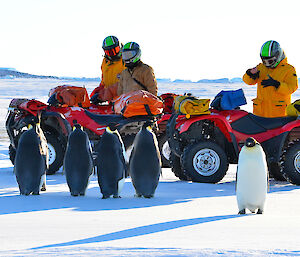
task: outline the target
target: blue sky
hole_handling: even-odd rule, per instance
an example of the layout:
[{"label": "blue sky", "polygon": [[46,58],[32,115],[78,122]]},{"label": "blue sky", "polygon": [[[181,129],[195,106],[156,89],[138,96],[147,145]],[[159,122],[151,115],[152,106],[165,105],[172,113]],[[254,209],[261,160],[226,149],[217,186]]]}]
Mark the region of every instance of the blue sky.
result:
[{"label": "blue sky", "polygon": [[199,80],[204,78],[241,77],[247,68],[253,67],[260,62],[259,51],[262,44],[269,39],[277,40],[285,51],[289,62],[300,70],[299,27],[299,13],[300,1],[294,0],[263,0],[244,1],[240,0],[187,0],[183,1],[171,0],[154,0],[150,1],[138,0],[114,0],[0,0],[0,21],[2,25],[1,29],[0,52],[0,67],[13,67],[20,71],[43,75],[100,77],[100,68],[103,52],[101,47],[103,39],[108,35],[116,35],[123,43],[134,41],[140,44],[142,51],[142,60],[153,68],[157,77],[162,78]]}]

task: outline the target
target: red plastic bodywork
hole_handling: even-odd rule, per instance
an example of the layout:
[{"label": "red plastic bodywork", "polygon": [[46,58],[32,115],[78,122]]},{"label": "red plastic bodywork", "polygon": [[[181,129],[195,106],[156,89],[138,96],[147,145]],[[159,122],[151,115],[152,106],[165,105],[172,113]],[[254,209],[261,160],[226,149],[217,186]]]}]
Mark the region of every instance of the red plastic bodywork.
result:
[{"label": "red plastic bodywork", "polygon": [[289,123],[281,127],[266,131],[266,132],[255,134],[244,134],[236,131],[232,129],[231,124],[235,121],[247,115],[249,113],[242,110],[238,110],[222,111],[212,110],[212,113],[208,115],[194,116],[188,119],[183,115],[179,115],[176,122],[176,128],[180,134],[185,132],[189,130],[190,126],[194,123],[198,121],[205,120],[209,120],[213,122],[221,131],[225,136],[227,138],[228,142],[232,142],[232,138],[230,135],[231,132],[235,137],[237,144],[244,142],[247,138],[251,137],[255,138],[259,142],[263,142],[278,135],[282,133],[291,131],[294,127],[300,127],[300,120],[296,120]]},{"label": "red plastic bodywork", "polygon": [[[113,109],[111,104],[105,105],[93,105],[89,108],[73,107],[58,107],[50,106],[35,99],[31,100],[23,101],[15,106],[35,116],[37,116],[40,111],[43,110],[47,112],[53,112],[62,114],[65,118],[70,124],[72,127],[74,124],[74,120],[82,126],[92,131],[98,135],[102,135],[106,129],[106,125],[100,125],[88,116],[86,115],[85,110],[86,110],[95,114],[114,114]],[[164,114],[158,122],[158,123],[162,122],[166,122],[170,118],[171,114]],[[13,99],[11,103],[15,100],[17,101],[19,99]]]}]

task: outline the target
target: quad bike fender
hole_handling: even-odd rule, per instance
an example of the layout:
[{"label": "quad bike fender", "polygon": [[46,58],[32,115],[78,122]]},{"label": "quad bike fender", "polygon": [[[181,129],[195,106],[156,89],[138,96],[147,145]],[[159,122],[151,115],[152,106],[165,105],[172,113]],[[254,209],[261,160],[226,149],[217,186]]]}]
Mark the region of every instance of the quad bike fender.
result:
[{"label": "quad bike fender", "polygon": [[34,99],[23,102],[19,106],[19,108],[24,110],[35,116],[37,116],[38,112],[39,112],[46,109],[49,106],[44,103]]},{"label": "quad bike fender", "polygon": [[282,126],[281,130],[283,134],[284,132],[288,131],[291,131],[295,129],[299,128],[300,131],[300,119],[298,120],[297,118],[297,120],[290,122],[283,126]]},{"label": "quad bike fender", "polygon": [[186,119],[184,115],[173,114],[169,119],[167,127],[167,135],[170,147],[175,155],[179,157],[182,153],[180,146],[180,142],[178,141],[176,135],[175,128],[180,134],[187,131],[194,122],[205,120],[209,120],[213,122],[220,130],[224,135],[228,141],[228,142],[232,143],[234,150],[236,156],[238,156],[239,150],[236,138],[232,130],[224,116],[216,115],[204,115],[193,117],[190,119]]},{"label": "quad bike fender", "polygon": [[42,125],[46,127],[51,127],[53,128],[61,134],[66,137],[72,132],[72,128],[70,124],[61,113],[54,112],[50,112],[44,111],[46,112],[42,112],[42,116],[41,117],[43,121],[43,123]]},{"label": "quad bike fender", "polygon": [[198,122],[196,121],[207,120],[212,121],[220,130],[224,135],[228,141],[228,142],[232,142],[232,138],[233,132],[231,127],[225,117],[221,115],[216,114],[212,114],[210,115],[206,115],[196,116],[186,120],[183,124],[182,122],[179,129],[179,134],[180,134],[187,131],[193,123]]},{"label": "quad bike fender", "polygon": [[285,131],[287,132],[282,133],[263,142],[261,144],[265,152],[267,161],[268,163],[279,162],[287,137],[289,133],[289,132]]},{"label": "quad bike fender", "polygon": [[171,114],[163,114],[161,118],[157,120],[157,124],[159,129],[158,134],[165,134],[166,128],[166,124],[167,126],[168,121],[171,117]]}]

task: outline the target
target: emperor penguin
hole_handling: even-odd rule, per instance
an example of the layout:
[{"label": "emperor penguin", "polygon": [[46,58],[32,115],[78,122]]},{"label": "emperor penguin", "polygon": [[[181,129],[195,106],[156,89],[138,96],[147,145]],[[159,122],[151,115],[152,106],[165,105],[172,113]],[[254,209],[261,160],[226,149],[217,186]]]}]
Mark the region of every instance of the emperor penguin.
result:
[{"label": "emperor penguin", "polygon": [[39,195],[40,191],[46,191],[46,172],[49,167],[48,158],[48,148],[46,139],[42,130],[40,127],[39,123],[34,124],[30,124],[27,131],[23,132],[19,140],[16,152],[15,162],[14,167],[14,171],[21,195],[28,195],[32,193],[34,195]]},{"label": "emperor penguin", "polygon": [[253,214],[257,209],[257,214],[262,214],[264,210],[264,206],[268,189],[268,171],[266,159],[266,156],[260,144],[253,138],[247,138],[245,143],[240,152],[238,161],[236,181],[236,192],[239,214],[246,214],[246,209],[250,210]]},{"label": "emperor penguin", "polygon": [[157,139],[150,126],[150,123],[146,122],[136,136],[133,145],[133,149],[130,156],[129,163],[129,173],[131,177],[132,182],[136,192],[135,196],[140,197],[150,198],[154,196],[155,191],[158,185],[161,172],[161,158],[158,145]]},{"label": "emperor penguin", "polygon": [[68,142],[64,159],[64,168],[66,179],[70,192],[72,196],[84,196],[89,183],[89,179],[93,172],[93,163],[91,147],[88,136],[86,132],[82,130],[80,124],[74,124],[74,129],[70,134],[68,138]]},{"label": "emperor penguin", "polygon": [[105,128],[106,129],[99,142],[96,146],[96,154],[97,156],[95,162],[97,168],[98,182],[103,198],[106,199],[112,196],[115,198],[119,198],[125,182],[126,174],[126,159],[127,159],[124,145],[121,137],[115,125],[111,124]]}]

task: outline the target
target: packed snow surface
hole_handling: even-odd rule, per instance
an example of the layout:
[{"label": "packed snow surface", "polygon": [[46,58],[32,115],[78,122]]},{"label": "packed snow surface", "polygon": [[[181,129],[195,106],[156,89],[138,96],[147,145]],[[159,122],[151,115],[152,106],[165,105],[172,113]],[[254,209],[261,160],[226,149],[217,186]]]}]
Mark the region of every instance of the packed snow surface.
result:
[{"label": "packed snow surface", "polygon": [[[231,165],[225,178],[219,184],[205,184],[180,181],[173,174],[169,168],[164,168],[154,199],[134,198],[134,190],[130,178],[127,179],[120,199],[102,199],[96,176],[92,178],[85,197],[71,197],[62,171],[47,177],[47,191],[37,196],[20,196],[8,153],[9,142],[5,129],[5,118],[9,102],[13,98],[35,98],[46,102],[49,89],[62,84],[85,85],[90,93],[98,82],[73,82],[57,80],[17,79],[2,79],[0,83],[0,229],[0,256],[237,256],[300,256],[300,187],[288,183],[271,180],[265,208],[265,214],[261,215],[247,213],[245,216],[237,215],[238,211],[235,192],[235,181],[236,165]],[[255,97],[256,88],[240,83],[225,84],[193,83],[159,83],[159,93],[173,92],[180,93],[190,92],[197,96],[212,99],[219,91],[243,88],[249,104],[242,108],[251,111],[251,99]],[[299,98],[299,92],[295,92],[293,99]]]}]

